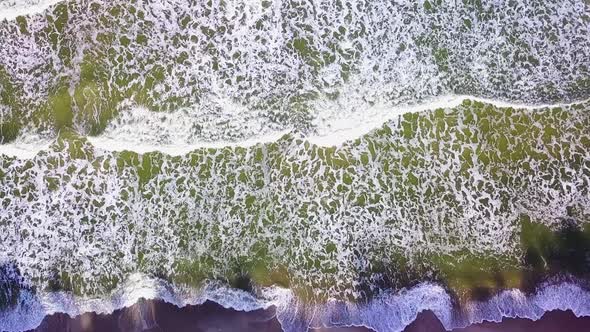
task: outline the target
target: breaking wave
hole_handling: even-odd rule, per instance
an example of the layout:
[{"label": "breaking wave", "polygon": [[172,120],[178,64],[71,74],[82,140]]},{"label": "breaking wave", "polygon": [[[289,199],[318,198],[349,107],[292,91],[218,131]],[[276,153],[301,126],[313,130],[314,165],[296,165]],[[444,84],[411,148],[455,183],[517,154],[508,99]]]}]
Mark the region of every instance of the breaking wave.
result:
[{"label": "breaking wave", "polygon": [[[306,136],[323,135],[326,127],[337,126],[348,119],[367,121],[366,112],[424,103],[442,96],[466,95],[529,104],[570,102],[590,96],[589,70],[590,22],[588,4],[583,1],[497,1],[490,3],[475,1],[444,2],[440,1],[295,1],[116,1],[80,0],[60,2],[41,13],[18,17],[0,24],[0,38],[4,46],[0,51],[0,117],[8,128],[2,140],[9,141],[20,131],[32,131],[51,139],[62,126],[74,127],[81,134],[94,136],[106,130],[106,136],[127,138],[131,143],[192,145],[196,142],[237,142],[288,130],[303,132]],[[136,132],[135,125],[148,130]]]},{"label": "breaking wave", "polygon": [[[183,155],[200,148],[249,147],[257,144],[277,141],[283,136],[292,134],[318,146],[338,146],[362,136],[403,114],[410,113],[426,112],[438,109],[448,109],[458,107],[466,100],[490,104],[497,107],[536,110],[551,108],[569,107],[573,105],[586,103],[588,101],[579,101],[566,104],[539,104],[533,105],[480,98],[472,96],[445,96],[431,99],[426,103],[393,107],[372,107],[362,112],[326,114],[316,120],[315,131],[307,134],[291,130],[282,130],[235,141],[211,140],[196,142],[189,138],[190,130],[195,125],[195,121],[182,111],[162,114],[158,117],[153,117],[146,109],[137,109],[124,114],[108,125],[100,135],[86,137],[93,146],[108,151],[131,151],[142,153],[157,151],[176,156]],[[12,142],[0,145],[0,154],[26,159],[31,158],[42,150],[47,149],[53,140],[31,132],[23,132]]]}]

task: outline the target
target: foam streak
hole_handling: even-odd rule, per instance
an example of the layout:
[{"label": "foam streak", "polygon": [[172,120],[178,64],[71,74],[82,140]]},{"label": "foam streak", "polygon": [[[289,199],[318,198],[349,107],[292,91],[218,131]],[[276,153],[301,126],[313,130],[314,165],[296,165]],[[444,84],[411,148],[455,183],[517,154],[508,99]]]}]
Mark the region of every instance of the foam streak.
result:
[{"label": "foam streak", "polygon": [[[460,95],[451,95],[433,99],[417,104],[392,107],[378,106],[363,111],[343,114],[336,112],[324,112],[322,117],[316,119],[316,133],[301,137],[312,143],[321,146],[337,146],[360,137],[401,115],[408,113],[417,113],[442,108],[447,109],[457,107],[467,100],[490,104],[498,107],[534,110],[559,107],[566,107],[587,102],[588,100],[578,102],[551,104],[528,104]],[[142,153],[157,151],[174,156],[183,155],[198,148],[247,147],[262,143],[272,142],[293,131],[287,130],[279,130],[234,141],[224,140],[203,141],[199,142],[171,141],[161,143],[147,138],[159,136],[158,129],[138,122],[126,126],[126,131],[117,131],[117,124],[111,125],[102,135],[87,138],[97,148],[108,151],[121,151],[126,150]],[[48,147],[49,143],[48,138],[25,132],[15,141],[8,144],[0,145],[0,154],[11,156],[21,159],[30,159],[39,152]],[[189,131],[188,124],[182,124],[174,128],[176,132]],[[131,132],[143,134],[132,136],[127,134]]]}]

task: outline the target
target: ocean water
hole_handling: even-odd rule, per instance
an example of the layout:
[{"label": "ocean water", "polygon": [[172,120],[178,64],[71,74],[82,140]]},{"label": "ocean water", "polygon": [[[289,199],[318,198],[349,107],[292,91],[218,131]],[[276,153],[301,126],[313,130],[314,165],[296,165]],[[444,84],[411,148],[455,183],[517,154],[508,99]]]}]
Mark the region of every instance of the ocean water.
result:
[{"label": "ocean water", "polygon": [[18,331],[34,328],[47,313],[108,312],[134,303],[138,298],[160,298],[178,305],[201,303],[208,299],[241,311],[276,306],[278,319],[286,331],[305,331],[308,327],[362,325],[381,331],[402,331],[422,310],[431,309],[448,329],[475,322],[512,317],[539,318],[546,310],[571,309],[578,315],[589,315],[590,196],[590,4],[586,1],[282,1],[4,1],[0,0],[0,321],[0,330]]}]

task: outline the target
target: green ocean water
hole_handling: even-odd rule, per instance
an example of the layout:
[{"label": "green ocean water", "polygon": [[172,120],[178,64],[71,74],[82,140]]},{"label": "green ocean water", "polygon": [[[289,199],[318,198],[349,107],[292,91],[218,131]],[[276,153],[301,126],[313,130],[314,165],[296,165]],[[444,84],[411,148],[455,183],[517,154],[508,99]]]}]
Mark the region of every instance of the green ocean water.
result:
[{"label": "green ocean water", "polygon": [[[0,65],[3,141],[11,141],[21,132],[34,132],[50,137],[62,127],[72,127],[82,134],[99,135],[110,122],[138,122],[129,108],[142,107],[152,111],[189,110],[184,143],[194,140],[240,140],[262,132],[293,128],[310,134],[319,128],[315,119],[331,109],[353,113],[375,105],[392,105],[418,102],[427,98],[451,94],[463,94],[535,104],[564,102],[585,99],[589,94],[588,40],[590,20],[587,2],[570,0],[557,3],[542,1],[501,1],[496,4],[473,1],[448,2],[326,1],[311,2],[301,1],[212,1],[208,2],[178,1],[147,2],[129,1],[102,2],[85,0],[62,2],[38,14],[6,20],[0,27],[0,37],[3,42]],[[241,106],[239,113],[231,110]]]},{"label": "green ocean water", "polygon": [[406,114],[369,134],[338,147],[320,147],[286,135],[277,142],[245,148],[201,149],[176,158],[159,153],[109,152],[96,150],[84,139],[71,132],[62,132],[55,144],[28,161],[5,157],[2,165],[3,251],[20,264],[21,273],[45,286],[69,289],[81,294],[107,292],[129,273],[140,271],[183,283],[197,283],[206,278],[222,278],[234,283],[245,277],[260,285],[275,283],[301,289],[303,293],[317,299],[334,296],[359,300],[378,291],[381,282],[397,288],[425,279],[441,277],[459,288],[472,286],[454,269],[468,269],[483,276],[475,284],[490,282],[495,268],[513,278],[528,267],[522,257],[530,247],[553,245],[553,241],[537,238],[525,239],[527,227],[536,227],[543,232],[560,229],[565,219],[584,223],[588,214],[589,148],[587,104],[540,110],[508,109],[466,100],[461,108]]},{"label": "green ocean water", "polygon": [[[60,294],[82,298],[108,298],[122,289],[138,274],[159,279],[170,288],[196,289],[213,280],[256,297],[269,287],[288,288],[301,306],[319,306],[336,301],[358,305],[431,284],[441,286],[456,306],[468,308],[469,301],[484,301],[515,287],[529,293],[546,280],[588,281],[590,241],[590,112],[590,12],[587,1],[438,1],[110,1],[64,1],[21,17],[7,14],[34,4],[0,1],[0,225],[0,316],[7,321],[0,329],[18,330],[9,313],[47,313],[48,296]],[[371,131],[354,132],[373,116],[385,119]],[[322,138],[345,131],[350,135],[336,144],[322,144]],[[461,103],[448,107],[439,98],[466,95]],[[36,296],[46,309],[21,309]],[[414,315],[428,299],[428,291],[415,301]],[[180,153],[158,152],[173,147],[184,147]],[[584,312],[590,305],[584,302],[576,307]],[[274,141],[264,137],[286,133]]]}]

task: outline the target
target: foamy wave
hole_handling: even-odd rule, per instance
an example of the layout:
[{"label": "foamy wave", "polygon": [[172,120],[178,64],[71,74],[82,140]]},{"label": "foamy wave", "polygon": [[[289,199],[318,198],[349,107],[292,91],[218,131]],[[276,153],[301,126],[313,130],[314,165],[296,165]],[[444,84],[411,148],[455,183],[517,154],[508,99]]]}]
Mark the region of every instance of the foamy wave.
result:
[{"label": "foamy wave", "polygon": [[420,103],[397,106],[376,106],[365,110],[345,113],[334,107],[324,106],[325,109],[318,113],[314,121],[315,126],[317,130],[316,134],[306,137],[310,142],[322,146],[329,146],[340,145],[347,141],[356,139],[379,127],[397,117],[407,113],[418,113],[442,108],[445,109],[451,109],[459,106],[466,100],[484,103],[503,108],[511,108],[531,110],[536,110],[557,107],[566,107],[585,102],[588,100],[571,103],[543,104],[529,104],[464,95],[449,95],[426,100]]},{"label": "foamy wave", "polygon": [[32,158],[41,151],[47,149],[53,140],[46,135],[39,135],[30,131],[27,131],[20,134],[14,141],[4,144],[0,144],[0,155],[5,154],[3,155],[12,156],[21,159],[30,159]]},{"label": "foamy wave", "polygon": [[5,20],[11,20],[19,16],[31,15],[39,13],[43,11],[49,7],[63,0],[0,0],[0,21]]},{"label": "foamy wave", "polygon": [[[549,104],[525,104],[499,100],[494,100],[464,95],[450,95],[428,100],[421,103],[393,107],[377,106],[361,111],[344,113],[329,105],[322,105],[322,111],[317,114],[314,121],[315,131],[306,135],[291,129],[266,128],[261,124],[253,126],[254,130],[242,138],[233,140],[225,138],[215,139],[214,135],[209,135],[209,140],[204,141],[199,138],[203,135],[194,136],[190,134],[197,124],[203,124],[183,110],[154,117],[149,111],[139,108],[122,114],[117,121],[112,122],[101,135],[87,138],[97,148],[108,151],[130,150],[139,153],[157,151],[175,156],[182,155],[199,148],[246,147],[276,141],[286,134],[295,134],[314,144],[321,146],[338,146],[362,136],[403,114],[424,112],[441,108],[450,109],[460,105],[466,100],[480,102],[498,107],[534,110],[558,107],[566,107],[587,102],[588,100],[571,103]],[[14,141],[0,146],[0,153],[22,159],[29,159],[49,146],[50,140],[47,135],[43,136],[26,131]],[[241,117],[233,119],[229,117],[226,121],[242,123],[246,120]],[[208,130],[215,131],[216,124],[212,124]]]},{"label": "foamy wave", "polygon": [[556,310],[571,310],[577,317],[586,316],[590,316],[590,293],[578,285],[571,282],[563,282],[561,283],[547,283],[538,288],[536,293],[530,296],[518,289],[506,290],[495,296],[485,302],[472,302],[467,305],[461,319],[452,324],[448,324],[443,320],[441,320],[446,329],[465,326],[486,321],[500,322],[504,317],[515,318],[525,318],[533,320],[537,320],[541,318],[545,312]]},{"label": "foamy wave", "polygon": [[379,331],[401,331],[416,319],[417,315],[424,310],[431,310],[443,321],[453,325],[453,309],[450,296],[441,286],[430,283],[422,283],[410,289],[405,289],[397,293],[388,292],[372,300],[366,304],[360,304],[334,300],[328,301],[326,305],[305,306],[298,302],[296,298],[291,297],[289,302],[275,304],[277,308],[277,317],[285,331],[290,332],[305,331],[309,328],[344,326],[364,326]]},{"label": "foamy wave", "polygon": [[261,308],[267,308],[270,304],[267,300],[257,298],[241,290],[229,288],[213,282],[207,283],[200,289],[193,289],[174,287],[159,279],[148,277],[142,274],[137,273],[129,276],[127,280],[111,294],[103,298],[92,298],[78,297],[66,292],[55,292],[35,294],[27,290],[22,290],[17,306],[4,312],[0,312],[0,331],[24,331],[37,328],[45,316],[57,313],[65,313],[73,317],[88,312],[94,312],[100,314],[109,314],[116,310],[131,306],[141,299],[159,299],[180,307],[188,305],[198,305],[210,300],[218,303],[227,308],[244,311],[251,311]]},{"label": "foamy wave", "polygon": [[[196,142],[241,141],[293,128],[317,134],[317,141],[333,144],[349,138],[350,128],[368,130],[394,114],[392,107],[449,94],[466,94],[531,103],[569,101],[590,96],[587,83],[590,54],[588,5],[578,0],[552,2],[496,1],[487,3],[386,1],[345,1],[336,3],[323,0],[303,2],[277,1],[253,2],[238,0],[215,2],[165,0],[153,1],[78,0],[60,4],[37,15],[0,24],[0,65],[5,97],[2,102],[12,129],[59,127],[50,111],[55,102],[68,102],[64,109],[76,129],[82,134],[101,132],[111,121],[115,121],[106,134],[115,138],[130,136],[129,144],[192,145]],[[154,111],[144,118],[145,113],[135,112],[117,119],[111,118],[129,104],[142,105]],[[20,2],[3,0],[4,8],[28,8],[54,1],[31,0]],[[170,110],[174,118],[162,132],[157,122]],[[175,110],[189,108],[188,118]]]},{"label": "foamy wave", "polygon": [[305,331],[310,328],[364,326],[377,331],[401,332],[415,320],[419,312],[431,310],[448,330],[486,321],[500,322],[503,318],[526,318],[538,321],[547,311],[560,310],[571,310],[577,317],[590,316],[590,292],[573,282],[549,283],[541,285],[535,294],[528,296],[519,289],[506,290],[484,302],[469,302],[457,311],[448,292],[441,286],[426,282],[409,289],[404,289],[398,292],[387,292],[365,304],[350,303],[333,299],[322,305],[310,305],[298,300],[290,290],[276,286],[259,289],[254,294],[228,287],[217,282],[208,282],[198,289],[175,287],[159,279],[152,278],[142,274],[132,274],[127,281],[109,296],[104,298],[80,298],[64,292],[34,294],[28,291],[23,291],[17,306],[0,314],[0,330],[13,331],[23,331],[36,328],[47,314],[65,313],[73,317],[88,312],[108,314],[116,310],[131,306],[141,299],[159,299],[177,306],[200,305],[207,301],[213,301],[226,308],[241,311],[275,308],[277,318],[285,332]]},{"label": "foamy wave", "polygon": [[[220,148],[228,146],[235,146],[248,147],[260,143],[274,142],[291,131],[270,127],[261,122],[259,118],[250,116],[247,109],[229,105],[225,113],[206,116],[199,115],[198,111],[187,109],[183,109],[168,113],[155,114],[144,108],[136,108],[130,111],[122,113],[116,120],[112,122],[102,134],[88,139],[94,146],[107,151],[116,151],[129,150],[140,153],[158,151],[172,155],[183,155],[199,148]],[[240,135],[236,137],[215,136],[221,129]],[[232,126],[236,130],[231,130]],[[203,140],[204,136],[208,140]],[[245,128],[249,128],[246,132]]]}]

